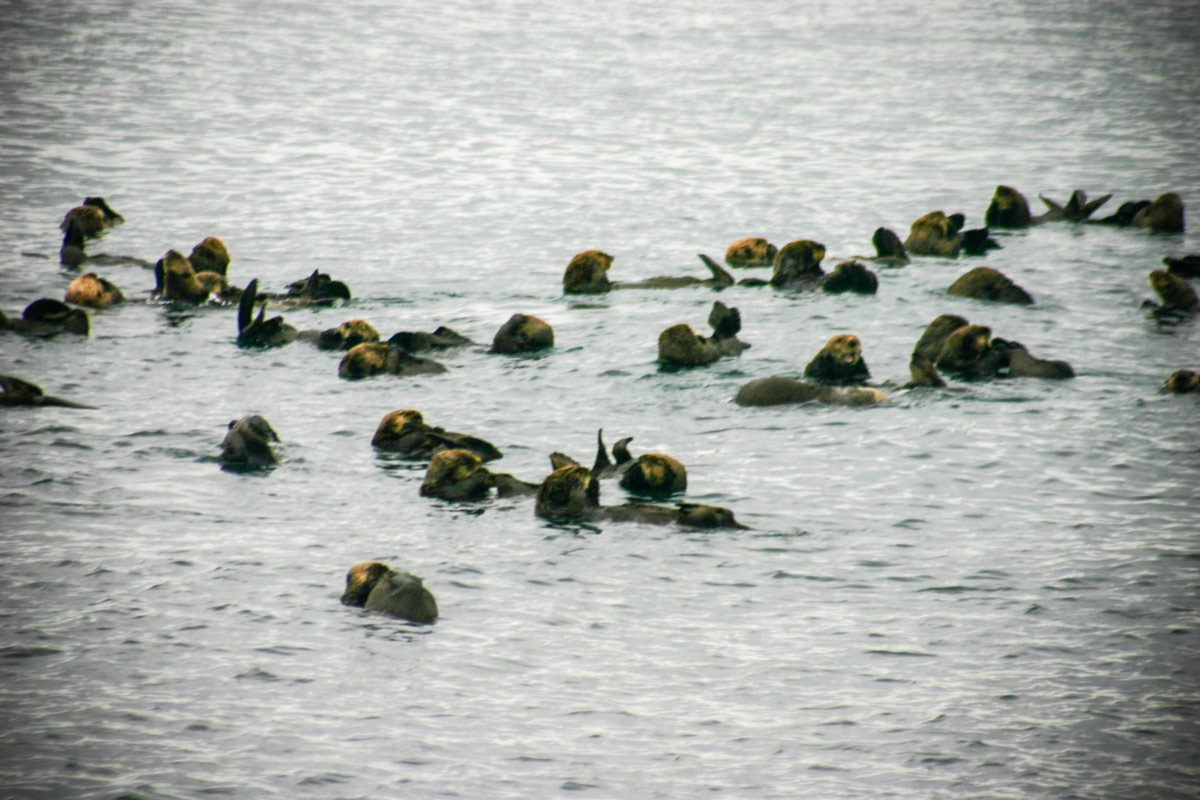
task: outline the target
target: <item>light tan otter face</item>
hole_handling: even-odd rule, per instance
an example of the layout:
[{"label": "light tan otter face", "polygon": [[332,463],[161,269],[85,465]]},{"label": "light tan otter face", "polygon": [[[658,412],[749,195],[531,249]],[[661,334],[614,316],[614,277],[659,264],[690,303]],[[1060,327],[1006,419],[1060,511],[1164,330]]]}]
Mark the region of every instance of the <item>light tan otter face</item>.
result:
[{"label": "light tan otter face", "polygon": [[362,562],[351,567],[346,575],[346,587],[341,599],[342,604],[357,606],[363,606],[371,591],[382,577],[386,575],[390,570],[388,566],[380,562]]},{"label": "light tan otter face", "polygon": [[853,364],[861,361],[862,349],[860,340],[854,334],[839,334],[830,338],[823,349],[829,356],[839,363],[848,364]]}]

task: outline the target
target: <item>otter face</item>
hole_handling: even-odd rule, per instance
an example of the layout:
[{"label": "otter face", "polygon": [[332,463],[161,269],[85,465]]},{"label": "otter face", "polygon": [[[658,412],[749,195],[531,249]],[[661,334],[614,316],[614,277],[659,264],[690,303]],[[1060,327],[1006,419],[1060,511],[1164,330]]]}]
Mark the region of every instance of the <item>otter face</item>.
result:
[{"label": "otter face", "polygon": [[588,250],[576,254],[569,263],[563,277],[564,291],[568,293],[597,293],[609,291],[613,286],[605,274],[613,263],[613,257],[599,250]]},{"label": "otter face", "polygon": [[650,493],[679,492],[685,491],[687,486],[687,473],[683,465],[671,456],[657,453],[647,453],[639,457],[623,474],[620,481],[621,487],[633,492]]},{"label": "otter face", "polygon": [[870,377],[869,371],[862,357],[861,341],[854,334],[839,334],[830,338],[826,344],[805,368],[805,377],[831,384],[847,385],[863,382]]},{"label": "otter face", "polygon": [[359,379],[378,374],[387,368],[388,352],[387,345],[375,342],[359,344],[351,348],[342,359],[338,368],[339,377],[347,379]]},{"label": "otter face", "polygon": [[733,242],[727,249],[725,256],[726,263],[734,267],[768,267],[772,265],[777,254],[777,248],[769,243],[765,238],[757,237],[747,237]]},{"label": "otter face", "polygon": [[544,480],[538,492],[534,510],[538,516],[549,519],[578,518],[586,516],[599,506],[599,481],[593,478],[590,470],[580,466],[569,465],[556,470]]},{"label": "otter face", "polygon": [[537,317],[523,314],[514,314],[497,332],[493,340],[491,353],[517,353],[534,351],[552,347],[554,343],[553,331],[549,324]]},{"label": "otter face", "polygon": [[482,459],[473,452],[463,449],[442,450],[433,456],[419,491],[421,495],[451,500],[478,499],[485,496],[490,486],[489,474],[482,466]]},{"label": "otter face", "polygon": [[1160,196],[1148,206],[1140,210],[1133,216],[1131,224],[1135,227],[1144,227],[1155,231],[1181,233],[1185,230],[1184,207],[1181,198],[1176,193],[1167,193]]},{"label": "otter face", "polygon": [[104,308],[116,303],[124,302],[125,298],[122,292],[112,283],[94,273],[88,273],[78,277],[71,281],[66,290],[65,297],[66,302],[97,308]]}]

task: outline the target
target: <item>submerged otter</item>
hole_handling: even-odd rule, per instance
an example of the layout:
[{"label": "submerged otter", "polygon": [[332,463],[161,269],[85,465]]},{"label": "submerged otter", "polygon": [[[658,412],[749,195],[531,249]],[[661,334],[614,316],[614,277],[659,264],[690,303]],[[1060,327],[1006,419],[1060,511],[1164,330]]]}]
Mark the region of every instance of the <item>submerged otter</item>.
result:
[{"label": "submerged otter", "polygon": [[976,267],[959,277],[947,290],[947,294],[984,300],[1025,305],[1033,304],[1034,300],[1031,295],[1002,273],[989,267]]},{"label": "submerged otter", "polygon": [[673,507],[636,503],[628,503],[615,506],[601,506],[599,502],[599,480],[586,468],[575,465],[567,465],[555,470],[542,483],[537,493],[535,512],[539,517],[558,522],[584,522],[608,520],[622,522],[639,522],[649,524],[675,524],[692,527],[709,528],[745,528],[735,518],[730,510],[722,507],[699,504],[682,503]]},{"label": "submerged otter", "polygon": [[20,318],[10,319],[0,310],[0,331],[8,330],[28,336],[41,337],[67,333],[88,336],[90,331],[90,320],[85,310],[68,306],[64,302],[49,298],[40,298],[27,305]]},{"label": "submerged otter", "polygon": [[252,415],[228,422],[228,431],[221,444],[222,452],[218,460],[227,468],[245,470],[259,470],[271,467],[277,463],[277,459],[271,448],[271,442],[279,442],[279,437],[267,420],[260,415]]},{"label": "submerged otter", "polygon": [[887,396],[878,389],[856,386],[841,388],[780,376],[772,376],[753,380],[743,385],[734,397],[734,402],[742,406],[767,406],[815,402],[834,405],[865,406],[888,402]]},{"label": "submerged otter", "polygon": [[635,282],[612,282],[606,276],[614,257],[598,250],[588,250],[576,254],[568,264],[562,280],[565,293],[602,293],[617,289],[649,289],[706,286],[717,288],[724,288],[734,285],[735,281],[731,275],[706,256],[700,256],[712,274],[712,278],[706,279],[684,276],[658,276]]},{"label": "submerged otter", "polygon": [[877,255],[862,259],[885,266],[901,266],[909,264],[911,260],[901,240],[892,230],[884,227],[878,227],[872,235],[872,242]]},{"label": "submerged otter", "polygon": [[0,375],[0,406],[51,406],[84,409],[90,409],[94,407],[50,395],[46,395],[43,389],[38,385],[14,376]]},{"label": "submerged otter", "polygon": [[531,352],[551,348],[554,344],[554,336],[552,327],[543,320],[535,316],[515,313],[495,334],[490,352],[495,353],[509,354]]},{"label": "submerged otter", "polygon": [[862,385],[869,379],[870,375],[868,368],[862,358],[862,349],[860,340],[854,334],[839,334],[830,338],[824,346],[808,364],[804,371],[804,377],[826,384],[845,386]]},{"label": "submerged otter", "polygon": [[121,303],[125,301],[124,295],[116,285],[92,272],[74,278],[66,289],[64,298],[66,302],[100,309],[106,308],[111,305]]},{"label": "submerged otter", "polygon": [[410,458],[430,458],[437,453],[449,449],[463,449],[471,451],[483,461],[494,460],[502,457],[501,451],[490,443],[479,438],[428,425],[419,411],[411,409],[402,409],[390,412],[382,418],[372,439],[371,445],[380,450],[399,453]]},{"label": "submerged otter", "polygon": [[710,363],[724,356],[736,356],[751,346],[736,337],[741,328],[740,314],[737,308],[729,308],[719,301],[715,301],[709,315],[708,321],[713,330],[712,337],[702,337],[686,324],[678,324],[661,331],[658,340],[658,360],[664,364],[676,366],[697,366]]},{"label": "submerged otter", "polygon": [[81,205],[73,208],[68,211],[60,224],[60,229],[65,232],[74,224],[78,226],[82,234],[87,237],[94,237],[98,235],[104,230],[117,224],[124,222],[124,218],[109,207],[104,197],[86,197]]},{"label": "submerged otter", "polygon": [[346,577],[346,587],[341,597],[342,604],[386,613],[413,622],[425,624],[434,622],[438,616],[438,609],[435,597],[424,585],[420,577],[411,573],[394,569],[382,562],[363,562],[350,567]]},{"label": "submerged otter", "polygon": [[1166,380],[1162,389],[1169,393],[1180,394],[1200,391],[1200,373],[1190,370],[1183,369],[1173,372]]}]

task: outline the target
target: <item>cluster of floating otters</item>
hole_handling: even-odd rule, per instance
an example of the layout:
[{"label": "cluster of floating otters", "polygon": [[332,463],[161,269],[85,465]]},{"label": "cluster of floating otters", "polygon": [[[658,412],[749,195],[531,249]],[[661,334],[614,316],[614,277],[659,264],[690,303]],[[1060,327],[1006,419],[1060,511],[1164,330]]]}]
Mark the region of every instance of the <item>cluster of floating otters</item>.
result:
[{"label": "cluster of floating otters", "polygon": [[[981,255],[999,246],[988,234],[991,228],[1019,229],[1053,221],[1084,222],[1175,232],[1184,231],[1184,206],[1177,193],[1122,204],[1114,215],[1093,221],[1091,217],[1111,196],[1090,200],[1079,190],[1063,205],[1041,195],[1048,211],[1035,217],[1019,190],[999,185],[985,214],[985,228],[964,230],[965,216],[934,211],[915,220],[905,241],[883,227],[873,234],[874,256],[849,258],[827,273],[821,266],[826,247],[814,240],[795,240],[779,248],[762,238],[742,238],[729,246],[724,259],[730,268],[772,268],[771,278],[739,280],[708,256],[699,255],[712,277],[662,276],[630,283],[609,280],[613,257],[596,249],[572,257],[562,279],[565,294],[585,294],[640,288],[767,286],[782,289],[875,294],[879,282],[871,267],[902,267],[913,256]],[[484,464],[502,457],[499,449],[481,438],[429,425],[418,410],[404,409],[384,415],[371,442],[375,448],[429,463],[419,494],[456,502],[489,497],[535,496],[535,514],[558,522],[626,521],[708,528],[743,528],[728,508],[684,502],[600,505],[599,483],[612,479],[629,492],[648,499],[669,499],[686,490],[687,471],[679,461],[660,452],[631,456],[627,437],[608,450],[598,432],[596,458],[589,469],[563,453],[550,454],[552,473],[538,484],[489,470]],[[442,363],[417,354],[473,345],[470,339],[444,326],[430,332],[401,331],[384,342],[372,324],[355,318],[329,330],[298,331],[279,316],[267,317],[267,309],[331,304],[351,297],[348,286],[317,270],[277,294],[259,293],[257,278],[240,290],[226,281],[230,255],[222,240],[208,236],[187,257],[172,249],[154,264],[134,258],[87,254],[85,242],[124,220],[100,197],[90,197],[63,217],[60,262],[74,269],[86,263],[131,263],[154,268],[154,297],[171,303],[237,305],[237,346],[263,349],[306,339],[322,349],[346,351],[337,370],[342,379],[359,379],[382,373],[404,375],[445,373]],[[910,361],[911,380],[904,388],[946,386],[942,373],[965,380],[1017,377],[1064,379],[1075,376],[1069,362],[1035,357],[1018,342],[993,337],[989,328],[948,313],[933,320],[916,343]],[[857,336],[838,333],[807,363],[803,379],[775,375],[750,381],[739,389],[733,401],[745,407],[812,402],[859,406],[888,402],[885,392],[866,383],[870,377]],[[70,281],[63,301],[43,297],[31,303],[17,320],[0,313],[0,329],[31,336],[90,333],[87,308],[102,309],[125,300],[123,293],[108,280],[91,271]],[[348,570],[342,602],[421,623],[437,619],[437,602],[420,577],[379,562],[363,562]],[[660,332],[657,357],[665,367],[694,367],[739,354],[750,345],[737,339],[742,324],[738,310],[716,301],[708,318],[713,335],[704,337],[682,322]],[[1200,312],[1200,299],[1187,279],[1200,277],[1200,255],[1163,258],[1166,269],[1151,271],[1148,281],[1161,302],[1145,301],[1156,315],[1181,319]],[[278,463],[272,445],[280,439],[266,418],[256,415],[230,421],[219,460],[229,469],[267,469]],[[947,290],[949,294],[1015,304],[1033,304],[1031,295],[997,270],[976,266],[957,279]],[[535,316],[516,313],[494,334],[491,353],[527,353],[554,346],[552,326]],[[0,375],[0,405],[88,406],[46,394],[39,386],[16,377]],[[1163,388],[1172,393],[1200,392],[1200,371],[1180,369],[1168,377]]]}]

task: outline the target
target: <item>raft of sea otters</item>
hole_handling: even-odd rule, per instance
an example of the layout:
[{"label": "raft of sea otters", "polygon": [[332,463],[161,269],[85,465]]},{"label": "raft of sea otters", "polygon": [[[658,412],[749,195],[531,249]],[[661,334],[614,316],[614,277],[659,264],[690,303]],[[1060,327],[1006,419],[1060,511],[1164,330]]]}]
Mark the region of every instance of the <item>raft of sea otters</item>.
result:
[{"label": "raft of sea otters", "polygon": [[[761,237],[742,238],[728,246],[724,262],[732,269],[771,268],[771,277],[738,279],[707,255],[699,254],[711,277],[659,276],[637,281],[610,281],[613,256],[598,250],[581,251],[568,263],[561,283],[566,294],[704,286],[722,290],[733,285],[803,291],[876,293],[879,281],[871,268],[903,267],[914,256],[951,258],[982,254],[999,246],[988,234],[992,228],[1016,229],[1058,221],[1132,227],[1173,234],[1184,230],[1184,205],[1177,194],[1123,203],[1112,216],[1091,219],[1112,195],[1091,200],[1077,189],[1064,205],[1040,195],[1047,211],[1035,216],[1019,190],[999,185],[990,201],[983,228],[964,229],[965,215],[933,211],[915,220],[905,241],[884,227],[873,232],[874,256],[850,258],[824,271],[825,246],[805,238],[777,247]],[[65,266],[131,264],[154,268],[155,285],[149,296],[176,304],[237,306],[236,345],[267,349],[303,339],[323,349],[346,351],[337,369],[340,378],[359,379],[383,373],[403,375],[445,373],[445,366],[423,354],[476,344],[446,326],[427,332],[400,331],[384,341],[375,326],[354,318],[332,329],[300,331],[266,310],[337,304],[352,297],[348,286],[317,270],[275,293],[260,292],[256,278],[240,289],[228,283],[229,252],[219,237],[206,237],[186,256],[172,248],[154,264],[134,258],[87,253],[87,242],[123,220],[101,197],[88,197],[63,217],[60,262]],[[668,501],[686,490],[687,471],[677,459],[662,453],[630,454],[626,437],[607,449],[599,432],[596,456],[590,468],[559,452],[550,454],[552,472],[538,483],[490,470],[484,464],[502,457],[500,450],[482,438],[429,425],[418,410],[404,409],[384,415],[371,441],[374,448],[429,463],[419,494],[451,501],[471,501],[490,496],[533,496],[536,515],[555,522],[626,521],[708,528],[742,528],[729,509],[681,501],[600,505],[600,484],[607,479],[648,500]],[[1064,379],[1075,376],[1069,362],[1033,356],[1021,343],[993,336],[990,328],[947,313],[932,320],[912,350],[908,387],[945,387],[942,373],[961,380],[1025,377]],[[742,407],[811,402],[857,406],[888,402],[882,389],[866,385],[870,376],[858,337],[845,333],[834,335],[806,366],[803,379],[772,375],[747,382],[733,398]],[[71,280],[63,300],[39,297],[12,320],[0,310],[0,330],[36,337],[64,334],[89,335],[90,320],[85,308],[102,309],[127,299],[110,280],[90,271]],[[421,623],[432,623],[438,616],[436,600],[418,576],[378,562],[364,562],[349,568],[342,602]],[[685,322],[664,329],[658,339],[658,361],[670,368],[696,367],[739,354],[751,345],[738,339],[742,321],[738,310],[716,301],[707,320],[713,335],[703,337]],[[1200,299],[1188,279],[1200,278],[1200,254],[1163,258],[1165,268],[1151,271],[1147,280],[1159,299],[1142,304],[1160,317],[1178,321],[1200,312]],[[280,438],[267,420],[257,415],[230,421],[219,459],[227,470],[269,469],[278,462],[272,446]],[[964,273],[947,288],[948,294],[1014,304],[1033,304],[1033,297],[1001,272],[981,265]],[[545,320],[517,312],[496,331],[489,352],[522,353],[552,348],[555,333]],[[41,387],[16,377],[0,375],[0,406],[93,407],[46,394]],[[1162,390],[1179,394],[1200,391],[1200,371],[1181,369],[1168,376]]]}]

